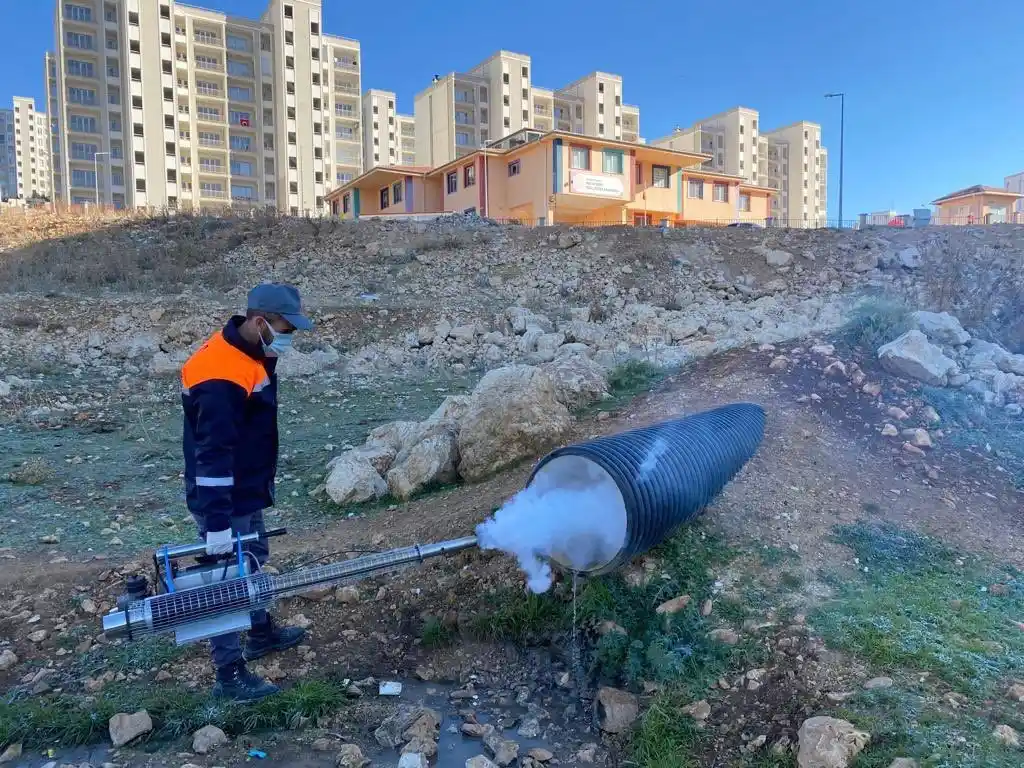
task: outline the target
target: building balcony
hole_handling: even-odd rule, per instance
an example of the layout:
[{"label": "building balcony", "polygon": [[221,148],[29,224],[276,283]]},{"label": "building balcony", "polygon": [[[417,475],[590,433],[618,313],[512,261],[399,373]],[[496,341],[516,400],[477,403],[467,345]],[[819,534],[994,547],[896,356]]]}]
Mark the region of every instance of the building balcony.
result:
[{"label": "building balcony", "polygon": [[199,146],[205,148],[221,150],[225,150],[227,148],[225,142],[222,140],[216,140],[200,138],[198,142]]},{"label": "building balcony", "polygon": [[224,100],[224,91],[220,89],[198,88],[194,91],[197,99],[202,98],[209,99]]},{"label": "building balcony", "polygon": [[361,161],[360,156],[356,155],[340,155],[335,158],[335,164],[348,167],[359,166]]},{"label": "building balcony", "polygon": [[544,116],[551,116],[552,112],[551,108],[535,104],[534,110],[534,114]]},{"label": "building balcony", "polygon": [[335,134],[334,139],[339,142],[356,143],[360,143],[360,137],[354,133],[350,135],[343,135]]},{"label": "building balcony", "polygon": [[193,40],[194,44],[218,48],[223,48],[223,40],[218,36],[211,33],[195,32],[193,35]]},{"label": "building balcony", "polygon": [[355,60],[342,58],[335,58],[333,63],[335,68],[343,71],[358,72],[359,68],[358,64]]},{"label": "building balcony", "polygon": [[223,200],[228,199],[228,191],[221,189],[213,189],[200,187],[199,192],[200,198]]},{"label": "building balcony", "polygon": [[201,175],[226,175],[226,167],[222,165],[203,164],[201,162],[198,166],[198,173]]},{"label": "building balcony", "polygon": [[335,93],[347,96],[359,96],[359,88],[353,85],[342,83],[335,83]]},{"label": "building balcony", "polygon": [[224,122],[224,116],[221,114],[197,113],[195,116],[196,121],[221,124]]},{"label": "building balcony", "polygon": [[[195,64],[196,69],[198,69],[209,72],[224,72],[224,66],[218,62],[200,61],[196,61]],[[179,58],[177,60],[179,64],[183,63],[187,65],[187,60],[183,60]]]}]

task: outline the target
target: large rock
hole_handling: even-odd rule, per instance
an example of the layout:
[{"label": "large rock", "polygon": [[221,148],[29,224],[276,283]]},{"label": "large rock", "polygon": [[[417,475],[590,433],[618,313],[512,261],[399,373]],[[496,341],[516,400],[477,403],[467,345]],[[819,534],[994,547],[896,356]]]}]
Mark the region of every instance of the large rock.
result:
[{"label": "large rock", "polygon": [[326,493],[335,503],[344,505],[362,503],[378,499],[386,495],[389,486],[357,448],[342,454],[331,461],[330,470],[325,482]]},{"label": "large rock", "polygon": [[19,660],[16,654],[9,649],[4,649],[0,654],[0,671],[5,671],[17,664]]},{"label": "large rock", "polygon": [[604,369],[590,358],[579,355],[558,358],[552,362],[542,365],[541,369],[551,377],[555,386],[556,399],[570,410],[577,410],[600,400],[607,394],[608,390]]},{"label": "large rock", "polygon": [[131,714],[125,713],[118,713],[111,717],[108,722],[109,736],[114,747],[118,749],[136,738],[152,731],[153,727],[152,719],[146,710],[141,710]]},{"label": "large rock", "polygon": [[486,374],[473,391],[469,408],[463,419],[458,436],[459,473],[463,479],[471,481],[481,479],[522,460],[546,450],[559,442],[568,434],[572,423],[568,408],[558,401],[556,386],[549,375],[537,368],[519,365],[495,369]]},{"label": "large rock", "polygon": [[477,756],[467,759],[465,763],[465,768],[498,768],[497,764],[482,754]]},{"label": "large rock", "polygon": [[870,740],[870,734],[856,729],[853,724],[843,720],[825,716],[817,716],[804,721],[798,732],[799,749],[797,759],[798,768],[848,768],[854,759],[864,748]]},{"label": "large rock", "polygon": [[458,445],[456,435],[449,422],[442,421],[430,426],[414,445],[398,454],[386,476],[387,486],[391,494],[400,499],[407,499],[416,493],[430,486],[454,482],[457,478]]},{"label": "large rock", "polygon": [[947,376],[956,370],[956,362],[942,354],[941,349],[930,343],[925,335],[921,331],[913,329],[878,349],[878,356],[883,366],[892,373],[916,379],[933,386],[944,386],[947,382]]},{"label": "large rock", "polygon": [[394,421],[376,428],[371,431],[365,443],[368,447],[382,445],[393,449],[397,455],[401,451],[411,447],[418,441],[424,429],[423,425],[419,422],[407,421]]},{"label": "large rock", "polygon": [[598,691],[596,698],[596,705],[599,726],[602,731],[614,734],[622,733],[630,729],[639,715],[639,706],[637,697],[629,692],[609,687],[601,687]]},{"label": "large rock", "polygon": [[336,768],[362,768],[372,762],[364,756],[360,748],[354,744],[344,744],[340,749],[335,758],[335,764]]},{"label": "large rock", "polygon": [[752,250],[764,256],[767,265],[776,267],[787,266],[792,263],[794,258],[792,254],[785,251],[772,249],[763,245],[759,245]]},{"label": "large rock", "polygon": [[915,327],[926,335],[930,341],[940,344],[954,346],[966,344],[971,338],[970,334],[962,327],[958,319],[946,312],[937,313],[926,311],[918,311],[911,314],[911,321]]},{"label": "large rock", "polygon": [[997,365],[1001,371],[1021,376],[1024,376],[1024,354],[1006,354],[997,361]]},{"label": "large rock", "polygon": [[381,725],[374,731],[374,737],[379,745],[386,748],[399,747],[419,733],[411,734],[408,739],[404,734],[417,723],[440,723],[440,716],[436,711],[425,707],[414,707],[406,705],[400,705],[397,711],[383,721]]},{"label": "large rock", "polygon": [[206,754],[220,746],[228,743],[229,739],[222,729],[212,725],[207,725],[197,731],[193,734],[192,751],[198,754]]},{"label": "large rock", "polygon": [[450,422],[456,427],[468,410],[470,401],[470,397],[466,395],[451,395],[446,397],[440,405],[423,424],[428,425],[443,422]]}]

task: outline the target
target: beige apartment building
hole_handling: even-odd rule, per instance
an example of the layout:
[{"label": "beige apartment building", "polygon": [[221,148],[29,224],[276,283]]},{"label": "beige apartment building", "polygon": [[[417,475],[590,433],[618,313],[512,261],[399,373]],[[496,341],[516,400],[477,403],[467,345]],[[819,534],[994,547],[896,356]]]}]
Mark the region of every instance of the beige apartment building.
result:
[{"label": "beige apartment building", "polygon": [[98,202],[117,206],[214,208],[229,205],[271,206],[294,214],[323,213],[326,191],[362,173],[360,144],[346,141],[343,126],[358,134],[361,121],[359,42],[323,34],[322,0],[272,0],[260,20],[235,17],[166,0],[71,0],[57,3],[57,53],[47,67],[54,146],[59,148],[59,161],[54,163],[54,179],[60,183],[59,196],[73,203],[87,203]]},{"label": "beige apartment building", "polygon": [[51,185],[50,150],[48,121],[45,112],[37,112],[34,98],[14,96],[12,109],[0,110],[0,197],[26,200],[33,198],[50,198],[52,192]]},{"label": "beige apartment building", "polygon": [[[1004,186],[1006,190],[1017,193],[1024,194],[1024,171],[1004,177]],[[1024,213],[1024,198],[1017,200],[1014,205],[1014,211],[1018,213]]]},{"label": "beige apartment building", "polygon": [[408,166],[415,165],[415,122],[412,116],[399,114],[396,109],[397,101],[395,92],[371,89],[364,92],[362,105],[363,115],[363,169],[368,170],[375,167],[401,165]]},{"label": "beige apartment building", "polygon": [[544,131],[559,130],[609,139],[639,142],[639,109],[623,103],[621,76],[595,72],[560,89],[548,89],[532,86],[532,64],[529,55],[507,51],[500,51],[467,72],[436,76],[428,88],[416,95],[414,104],[416,165],[436,167],[525,128]]},{"label": "beige apartment building", "polygon": [[821,128],[818,124],[802,121],[771,131],[761,131],[758,110],[740,106],[700,121],[688,128],[677,128],[672,134],[652,141],[652,145],[683,151],[702,152],[713,156],[705,164],[706,168],[741,177],[749,182],[779,190],[772,200],[771,217],[780,224],[796,227],[824,227],[827,219],[827,152],[821,145]]},{"label": "beige apartment building", "polygon": [[60,94],[57,81],[57,58],[53,52],[46,52],[44,60],[44,71],[46,75],[46,110],[49,129],[50,162],[51,172],[50,180],[51,192],[51,200],[64,200],[65,191],[64,176],[62,161],[60,124],[59,119],[60,105]]}]

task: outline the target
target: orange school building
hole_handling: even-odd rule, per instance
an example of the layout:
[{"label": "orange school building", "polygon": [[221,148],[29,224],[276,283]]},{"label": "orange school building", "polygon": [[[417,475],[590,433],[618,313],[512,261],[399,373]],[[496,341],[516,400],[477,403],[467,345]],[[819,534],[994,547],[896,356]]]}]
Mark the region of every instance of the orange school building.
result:
[{"label": "orange school building", "polygon": [[379,216],[396,217],[461,212],[531,224],[646,224],[675,226],[728,224],[742,222],[766,223],[773,189],[749,184],[743,178],[701,169],[700,165],[711,156],[555,131],[547,132],[525,129],[437,168],[402,166],[377,167],[329,193],[327,199],[334,214],[346,219]]}]

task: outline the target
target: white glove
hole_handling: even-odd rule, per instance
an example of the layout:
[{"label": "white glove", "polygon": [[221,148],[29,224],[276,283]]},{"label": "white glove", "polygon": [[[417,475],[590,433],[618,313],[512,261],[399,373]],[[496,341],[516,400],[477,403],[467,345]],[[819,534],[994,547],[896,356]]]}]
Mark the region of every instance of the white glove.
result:
[{"label": "white glove", "polygon": [[231,529],[227,529],[219,532],[208,532],[206,535],[206,555],[212,555],[230,553],[233,548],[233,533]]}]

